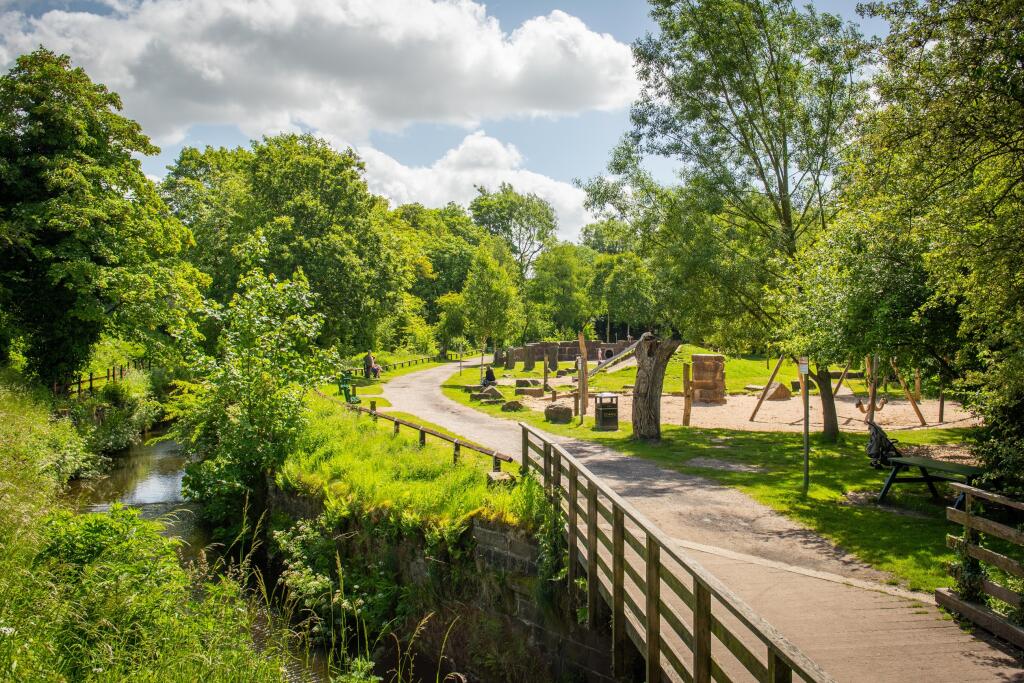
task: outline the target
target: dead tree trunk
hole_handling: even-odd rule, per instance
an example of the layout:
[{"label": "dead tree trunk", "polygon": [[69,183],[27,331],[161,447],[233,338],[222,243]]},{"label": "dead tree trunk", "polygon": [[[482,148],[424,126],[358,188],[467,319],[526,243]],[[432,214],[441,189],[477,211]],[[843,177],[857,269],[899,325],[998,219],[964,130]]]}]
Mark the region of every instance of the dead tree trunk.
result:
[{"label": "dead tree trunk", "polygon": [[634,438],[655,441],[660,440],[661,432],[660,407],[664,378],[668,362],[681,343],[675,340],[660,340],[650,337],[641,342],[636,349],[637,375],[633,395],[632,415],[633,433]]},{"label": "dead tree trunk", "polygon": [[816,365],[812,378],[817,385],[822,406],[823,420],[823,427],[822,434],[827,441],[833,442],[837,440],[839,435],[839,428],[836,408],[830,372],[827,365]]}]

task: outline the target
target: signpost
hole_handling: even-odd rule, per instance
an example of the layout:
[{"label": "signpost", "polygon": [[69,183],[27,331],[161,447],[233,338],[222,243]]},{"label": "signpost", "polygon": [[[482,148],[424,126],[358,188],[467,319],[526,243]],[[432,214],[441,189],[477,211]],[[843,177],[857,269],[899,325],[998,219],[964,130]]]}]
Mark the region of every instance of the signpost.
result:
[{"label": "signpost", "polygon": [[809,392],[808,373],[809,369],[808,358],[805,356],[801,356],[798,361],[799,371],[801,379],[801,384],[804,416],[803,435],[804,456],[803,461],[803,481],[802,492],[805,497],[809,489]]}]

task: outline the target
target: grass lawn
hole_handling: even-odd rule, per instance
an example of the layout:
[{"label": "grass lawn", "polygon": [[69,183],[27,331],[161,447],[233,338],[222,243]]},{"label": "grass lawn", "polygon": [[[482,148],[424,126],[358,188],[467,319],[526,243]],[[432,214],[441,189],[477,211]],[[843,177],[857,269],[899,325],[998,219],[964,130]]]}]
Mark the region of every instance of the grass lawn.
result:
[{"label": "grass lawn", "polygon": [[[447,397],[497,417],[525,422],[553,433],[599,442],[628,455],[643,457],[683,473],[698,475],[733,487],[823,535],[877,569],[889,572],[902,584],[914,590],[929,590],[951,584],[943,565],[954,558],[945,546],[945,533],[958,533],[958,527],[945,521],[945,503],[931,502],[925,486],[913,484],[894,487],[888,498],[891,505],[851,504],[848,493],[878,494],[886,474],[870,468],[864,450],[867,435],[844,434],[838,444],[827,444],[812,434],[811,483],[808,497],[801,496],[802,470],[802,434],[796,433],[758,432],[665,426],[661,444],[632,441],[628,425],[616,432],[594,432],[591,416],[581,425],[558,425],[547,423],[540,412],[503,413],[498,406],[483,406],[470,400],[463,388],[473,371],[466,370],[461,378],[456,371],[441,389]],[[928,429],[900,433],[901,443],[958,443],[971,436],[968,429]],[[765,469],[760,472],[735,472],[691,466],[688,462],[699,457],[756,465]]]}]

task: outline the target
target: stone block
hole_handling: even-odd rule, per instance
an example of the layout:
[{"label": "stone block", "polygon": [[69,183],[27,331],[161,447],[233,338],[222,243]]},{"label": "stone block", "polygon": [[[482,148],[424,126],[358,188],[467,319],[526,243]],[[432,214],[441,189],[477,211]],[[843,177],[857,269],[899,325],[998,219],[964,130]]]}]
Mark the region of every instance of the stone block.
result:
[{"label": "stone block", "polygon": [[768,388],[768,391],[765,399],[771,401],[778,401],[790,399],[792,395],[789,389],[783,384],[777,381],[771,383]]},{"label": "stone block", "polygon": [[764,387],[763,385],[749,384],[744,386],[744,390],[750,392],[758,392],[763,391]]},{"label": "stone block", "polygon": [[534,378],[520,378],[515,380],[515,386],[520,388],[525,387],[537,387],[542,385],[542,381],[538,379]]},{"label": "stone block", "polygon": [[544,395],[544,391],[543,387],[519,387],[515,389],[515,395],[523,396],[540,397]]},{"label": "stone block", "polygon": [[573,411],[571,407],[557,404],[553,404],[545,407],[545,417],[546,421],[558,424],[567,424],[571,422],[573,417]]},{"label": "stone block", "polygon": [[498,388],[494,386],[489,386],[485,389],[480,392],[490,398],[502,399],[503,396]]},{"label": "stone block", "polygon": [[505,403],[504,398],[487,398],[480,401],[481,405],[501,405]]},{"label": "stone block", "polygon": [[525,406],[521,402],[517,400],[511,400],[503,403],[502,407],[502,411],[507,412],[517,412],[525,410]]},{"label": "stone block", "polygon": [[491,471],[487,473],[488,480],[487,485],[490,487],[501,485],[511,486],[514,485],[515,479],[509,472],[495,472]]}]

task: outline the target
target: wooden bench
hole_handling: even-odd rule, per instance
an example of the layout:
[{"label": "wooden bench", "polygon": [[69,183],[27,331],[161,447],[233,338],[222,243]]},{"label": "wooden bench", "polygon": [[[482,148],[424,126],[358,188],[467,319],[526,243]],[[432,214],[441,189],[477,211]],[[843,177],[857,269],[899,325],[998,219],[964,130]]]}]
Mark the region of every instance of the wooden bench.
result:
[{"label": "wooden bench", "polygon": [[[872,459],[872,466],[877,468],[892,467],[878,498],[879,503],[883,502],[894,484],[899,483],[926,483],[935,499],[940,496],[934,482],[951,482],[972,485],[982,472],[980,467],[919,456],[907,456],[900,452],[894,443],[877,424],[869,422],[870,437],[867,449],[869,455]],[[909,471],[917,467],[921,476],[900,477],[901,473]],[[961,492],[954,503],[954,508],[961,509],[964,497]]]}]

